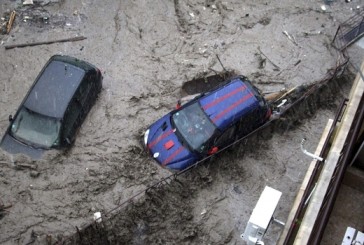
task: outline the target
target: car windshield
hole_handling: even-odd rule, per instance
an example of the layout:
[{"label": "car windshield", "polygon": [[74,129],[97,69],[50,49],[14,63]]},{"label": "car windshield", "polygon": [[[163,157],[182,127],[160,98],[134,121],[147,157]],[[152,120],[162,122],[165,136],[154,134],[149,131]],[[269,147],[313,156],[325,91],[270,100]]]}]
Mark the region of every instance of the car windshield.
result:
[{"label": "car windshield", "polygon": [[201,108],[198,102],[197,102],[179,111],[172,115],[172,120],[176,128],[181,135],[188,144],[190,148],[199,152],[203,152],[205,149],[205,144],[211,137],[214,133],[216,128],[215,126],[209,119],[205,113]]},{"label": "car windshield", "polygon": [[59,135],[60,125],[60,120],[42,115],[31,111],[25,107],[22,108],[12,123],[11,128],[11,133],[14,137],[23,142],[26,143],[44,148],[49,148],[56,144]]}]

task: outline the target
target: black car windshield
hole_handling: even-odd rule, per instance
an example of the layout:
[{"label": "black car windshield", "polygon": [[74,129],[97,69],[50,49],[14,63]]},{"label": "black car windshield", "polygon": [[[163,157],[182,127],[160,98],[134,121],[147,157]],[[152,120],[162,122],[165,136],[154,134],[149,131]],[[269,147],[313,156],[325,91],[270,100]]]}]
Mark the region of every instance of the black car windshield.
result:
[{"label": "black car windshield", "polygon": [[22,107],[18,114],[12,123],[11,128],[11,133],[14,137],[23,142],[29,144],[37,146],[44,148],[50,148],[57,143],[61,124],[60,120],[42,115],[29,110],[25,107]]},{"label": "black car windshield", "polygon": [[172,120],[176,128],[185,141],[187,142],[191,149],[202,153],[205,149],[205,144],[211,137],[214,133],[216,128],[214,124],[210,121],[208,117],[205,113],[200,106],[198,102],[196,102],[177,112],[172,115]]}]

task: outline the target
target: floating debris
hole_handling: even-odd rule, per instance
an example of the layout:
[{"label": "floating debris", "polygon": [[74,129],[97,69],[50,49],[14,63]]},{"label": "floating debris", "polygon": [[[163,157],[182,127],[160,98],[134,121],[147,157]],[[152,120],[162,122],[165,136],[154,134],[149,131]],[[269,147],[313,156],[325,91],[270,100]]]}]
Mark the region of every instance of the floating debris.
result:
[{"label": "floating debris", "polygon": [[278,105],[277,106],[278,108],[283,106],[287,101],[287,99],[283,99],[281,103]]},{"label": "floating debris", "polygon": [[33,5],[33,0],[25,0],[23,3],[23,5]]},{"label": "floating debris", "polygon": [[[259,45],[258,47],[258,51],[259,51],[261,55],[263,55],[266,59],[267,60],[274,66],[274,70],[279,71],[280,69],[280,67],[273,62],[269,57],[268,59],[268,56],[263,53]],[[288,35],[288,34],[286,31],[287,35]]]},{"label": "floating debris", "polygon": [[93,216],[93,219],[98,223],[100,223],[102,221],[101,216],[101,212],[95,212]]},{"label": "floating debris", "polygon": [[15,19],[16,13],[16,11],[12,11],[10,15],[9,22],[8,20],[7,27],[7,34],[9,34],[13,25]]},{"label": "floating debris", "polygon": [[39,42],[29,43],[19,44],[9,45],[5,46],[5,49],[10,49],[23,47],[32,46],[42,45],[49,44],[65,42],[71,42],[84,40],[87,38],[83,36],[78,36],[76,37],[63,39],[48,41]]},{"label": "floating debris", "polygon": [[287,36],[289,40],[293,42],[297,47],[298,45],[298,44],[293,36],[290,35],[287,31],[283,31],[283,34]]}]

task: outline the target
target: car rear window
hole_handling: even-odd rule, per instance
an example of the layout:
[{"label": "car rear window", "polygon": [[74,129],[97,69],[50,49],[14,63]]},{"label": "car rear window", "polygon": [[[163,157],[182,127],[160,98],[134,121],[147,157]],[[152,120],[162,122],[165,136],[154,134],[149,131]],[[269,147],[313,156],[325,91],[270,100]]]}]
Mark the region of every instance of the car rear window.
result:
[{"label": "car rear window", "polygon": [[70,64],[59,61],[51,61],[43,71],[35,85],[32,89],[24,105],[31,110],[40,114],[61,119],[71,99],[85,74],[85,70]]}]

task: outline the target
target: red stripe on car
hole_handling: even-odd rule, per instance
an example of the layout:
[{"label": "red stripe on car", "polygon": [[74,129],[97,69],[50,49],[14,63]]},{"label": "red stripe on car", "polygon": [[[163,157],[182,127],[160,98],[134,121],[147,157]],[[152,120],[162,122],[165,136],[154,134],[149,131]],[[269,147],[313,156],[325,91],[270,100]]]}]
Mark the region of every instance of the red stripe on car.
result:
[{"label": "red stripe on car", "polygon": [[250,93],[246,95],[242,98],[230,106],[214,117],[212,121],[215,122],[227,113],[236,107],[240,104],[244,102],[250,98],[254,96],[252,95],[254,94]]},{"label": "red stripe on car", "polygon": [[180,146],[177,150],[172,153],[162,164],[162,166],[166,166],[168,164],[179,154],[185,149],[183,146]]},{"label": "red stripe on car", "polygon": [[232,96],[240,91],[244,91],[246,88],[246,87],[244,84],[243,86],[236,89],[227,94],[226,94],[223,96],[214,100],[211,102],[203,106],[203,109],[206,110],[211,107],[215,105]]},{"label": "red stripe on car", "polygon": [[173,133],[173,130],[170,130],[166,132],[161,135],[156,139],[149,144],[148,145],[149,148],[151,148],[157,144],[158,142],[167,137],[172,133]]}]

